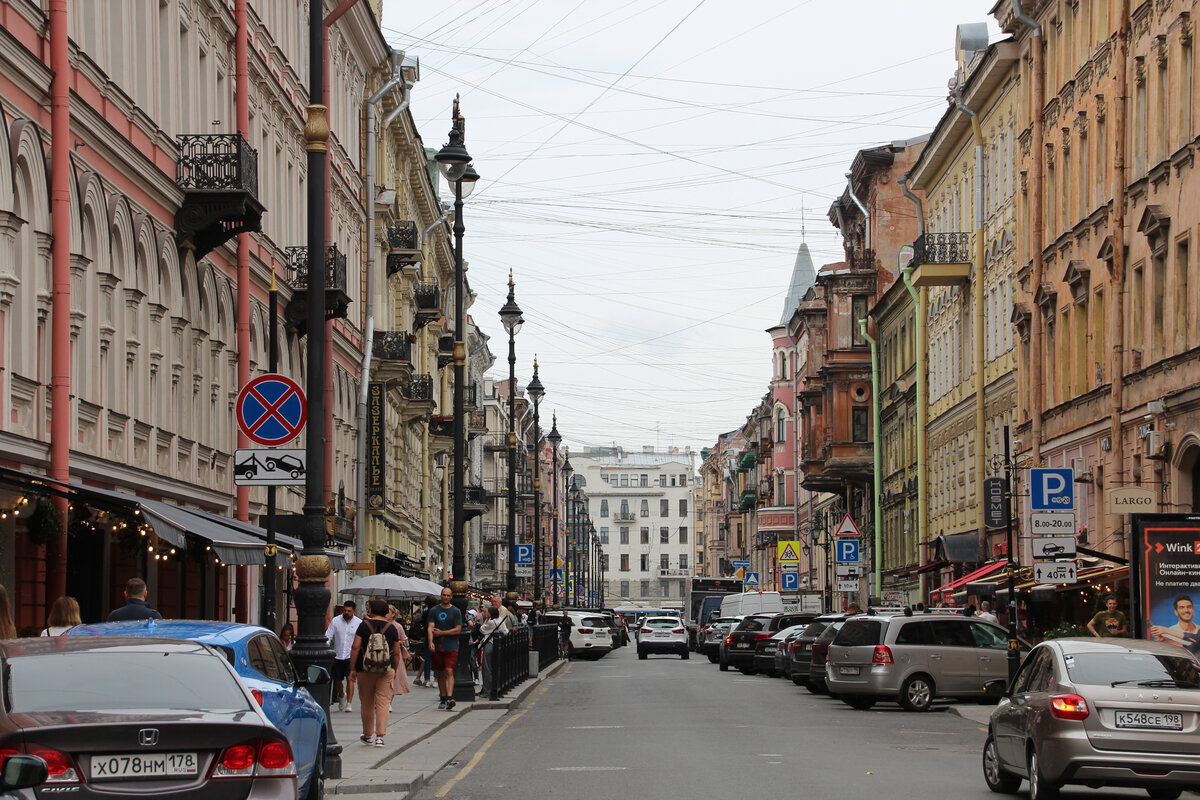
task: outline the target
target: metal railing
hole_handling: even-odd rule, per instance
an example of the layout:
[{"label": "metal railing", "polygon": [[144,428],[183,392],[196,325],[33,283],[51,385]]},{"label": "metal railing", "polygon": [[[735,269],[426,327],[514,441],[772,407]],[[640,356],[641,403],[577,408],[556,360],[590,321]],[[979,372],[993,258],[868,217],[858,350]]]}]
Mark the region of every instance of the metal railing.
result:
[{"label": "metal railing", "polygon": [[637,519],[636,515],[631,512],[622,512],[618,511],[613,514],[613,521],[619,523],[634,523]]},{"label": "metal railing", "polygon": [[414,287],[414,304],[419,312],[440,313],[440,288],[436,282],[421,282]]},{"label": "metal railing", "polygon": [[372,353],[374,357],[382,360],[393,361],[411,362],[412,344],[407,331],[375,331],[372,343]]},{"label": "metal railing", "polygon": [[482,528],[482,544],[504,544],[507,540],[507,525],[484,522]]},{"label": "metal railing", "polygon": [[417,224],[413,221],[403,220],[389,223],[387,227],[387,237],[389,249],[414,250],[419,249]]},{"label": "metal railing", "polygon": [[953,233],[927,233],[917,238],[913,244],[914,252],[913,265],[918,266],[922,264],[953,264],[971,262],[970,245],[970,234],[963,232]]},{"label": "metal railing", "polygon": [[528,628],[519,628],[506,634],[494,636],[485,644],[485,654],[490,656],[490,700],[495,700],[528,678],[530,636]]},{"label": "metal railing", "polygon": [[[341,253],[336,245],[329,245],[326,252],[325,265],[325,288],[345,292],[346,288],[347,259],[345,254]],[[308,289],[308,276],[309,262],[307,246],[285,248],[288,261],[286,271],[288,283],[295,289]]]},{"label": "metal railing", "polygon": [[423,373],[421,374],[412,375],[403,393],[406,398],[411,401],[422,402],[433,402],[433,380],[431,375]]},{"label": "metal railing", "polygon": [[559,658],[559,633],[558,626],[554,624],[536,625],[531,627],[531,648],[539,654],[539,673]]},{"label": "metal railing", "polygon": [[177,137],[180,153],[177,169],[177,184],[181,189],[204,190],[243,190],[257,198],[258,188],[258,177],[257,172],[258,154],[240,134],[185,134]]}]

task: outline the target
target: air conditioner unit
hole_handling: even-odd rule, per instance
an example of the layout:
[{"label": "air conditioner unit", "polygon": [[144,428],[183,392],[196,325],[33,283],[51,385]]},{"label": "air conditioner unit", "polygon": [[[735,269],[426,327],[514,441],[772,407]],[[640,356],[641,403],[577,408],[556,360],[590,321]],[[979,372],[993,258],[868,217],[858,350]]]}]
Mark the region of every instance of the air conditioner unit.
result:
[{"label": "air conditioner unit", "polygon": [[1073,458],[1071,463],[1075,482],[1082,483],[1089,483],[1093,481],[1093,477],[1091,471],[1089,470],[1086,458]]},{"label": "air conditioner unit", "polygon": [[1145,439],[1145,454],[1148,459],[1159,460],[1165,459],[1168,455],[1169,445],[1165,438],[1165,432],[1152,430],[1151,429]]}]

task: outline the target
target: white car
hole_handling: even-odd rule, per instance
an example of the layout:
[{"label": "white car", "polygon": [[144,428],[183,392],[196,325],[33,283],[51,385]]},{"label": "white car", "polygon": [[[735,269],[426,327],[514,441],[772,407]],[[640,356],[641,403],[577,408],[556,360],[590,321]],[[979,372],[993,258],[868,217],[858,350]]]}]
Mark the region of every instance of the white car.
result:
[{"label": "white car", "polygon": [[542,618],[542,624],[559,624],[563,612],[567,615],[571,624],[570,635],[567,641],[567,650],[568,658],[587,657],[598,659],[610,651],[613,645],[611,626],[607,616],[583,611],[566,611],[547,614]]},{"label": "white car", "polygon": [[645,659],[652,653],[679,654],[683,660],[689,658],[688,636],[686,627],[680,618],[669,616],[651,616],[644,619],[638,630],[639,634],[637,651],[639,659]]}]

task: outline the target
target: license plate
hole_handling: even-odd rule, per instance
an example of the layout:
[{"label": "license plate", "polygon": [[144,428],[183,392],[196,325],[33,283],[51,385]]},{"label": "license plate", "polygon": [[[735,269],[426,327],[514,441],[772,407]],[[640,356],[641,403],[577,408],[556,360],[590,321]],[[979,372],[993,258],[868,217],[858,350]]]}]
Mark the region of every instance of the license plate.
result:
[{"label": "license plate", "polygon": [[659,638],[667,638],[671,635],[670,634],[665,632],[658,632],[654,635]]},{"label": "license plate", "polygon": [[1125,711],[1117,710],[1115,714],[1115,725],[1119,728],[1170,730],[1182,730],[1182,714],[1176,713]]},{"label": "license plate", "polygon": [[860,668],[857,666],[839,666],[839,673],[843,675],[856,675],[860,674]]},{"label": "license plate", "polygon": [[173,777],[194,776],[198,774],[198,761],[197,754],[193,752],[176,753],[99,755],[92,756],[90,764],[92,780],[149,777]]},{"label": "license plate", "polygon": [[740,648],[744,649],[749,647],[749,643],[737,643],[734,645],[736,648]]}]

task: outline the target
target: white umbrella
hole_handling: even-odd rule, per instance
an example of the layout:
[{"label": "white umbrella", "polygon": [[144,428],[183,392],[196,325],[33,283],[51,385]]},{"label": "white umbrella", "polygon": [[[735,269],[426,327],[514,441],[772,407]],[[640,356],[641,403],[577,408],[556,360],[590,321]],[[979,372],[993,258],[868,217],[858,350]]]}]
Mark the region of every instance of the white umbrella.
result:
[{"label": "white umbrella", "polygon": [[427,596],[440,597],[442,591],[444,587],[434,582],[414,576],[406,579],[412,582],[425,591]]},{"label": "white umbrella", "polygon": [[[421,598],[440,594],[440,587],[430,582],[415,578],[410,578],[388,573],[364,576],[355,580],[339,591],[342,593],[349,594],[398,598]],[[431,592],[429,586],[436,587]]]}]

